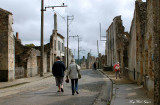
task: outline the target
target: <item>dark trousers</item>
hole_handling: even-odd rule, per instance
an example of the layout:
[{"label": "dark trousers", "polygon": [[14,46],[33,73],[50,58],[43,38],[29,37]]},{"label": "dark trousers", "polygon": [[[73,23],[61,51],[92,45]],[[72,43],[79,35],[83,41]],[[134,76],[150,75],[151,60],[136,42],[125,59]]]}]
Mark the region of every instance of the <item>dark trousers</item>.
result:
[{"label": "dark trousers", "polygon": [[120,71],[119,70],[115,71],[116,77],[117,80],[117,76],[119,73],[119,78],[121,78],[120,75]]},{"label": "dark trousers", "polygon": [[72,93],[75,93],[76,90],[78,93],[78,79],[71,79],[71,81]]}]

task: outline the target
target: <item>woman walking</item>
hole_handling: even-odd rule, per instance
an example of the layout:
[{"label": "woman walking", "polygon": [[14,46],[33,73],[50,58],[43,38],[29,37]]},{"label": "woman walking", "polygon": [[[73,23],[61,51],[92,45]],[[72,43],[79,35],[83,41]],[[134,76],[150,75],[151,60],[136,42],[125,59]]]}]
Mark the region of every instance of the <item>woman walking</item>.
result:
[{"label": "woman walking", "polygon": [[68,68],[67,77],[68,79],[68,75],[71,80],[72,94],[73,95],[74,95],[76,91],[77,94],[79,94],[78,89],[78,74],[80,71],[80,69],[77,64],[76,65],[74,58],[73,60],[72,58],[71,63]]}]

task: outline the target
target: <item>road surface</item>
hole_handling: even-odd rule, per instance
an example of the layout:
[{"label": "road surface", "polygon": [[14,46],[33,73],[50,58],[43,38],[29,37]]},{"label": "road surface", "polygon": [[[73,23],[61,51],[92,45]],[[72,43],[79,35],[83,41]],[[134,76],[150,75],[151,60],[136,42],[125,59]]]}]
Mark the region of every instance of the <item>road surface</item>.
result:
[{"label": "road surface", "polygon": [[[103,101],[103,103],[106,103],[107,100],[105,95],[111,95],[105,91],[104,92],[104,88],[107,88],[107,81],[108,81],[106,77],[102,75],[99,71],[91,70],[81,70],[82,77],[79,81],[79,94],[75,94],[74,97],[71,92],[71,84],[69,83],[64,83],[64,93],[58,93],[57,90],[58,90],[55,84],[55,80],[53,77],[49,77],[38,81],[20,86],[10,88],[10,91],[11,95],[0,97],[0,105],[94,105],[92,104],[97,105],[101,102],[99,101]],[[3,90],[7,91],[7,89],[5,89]],[[107,91],[111,91],[110,89]],[[101,97],[104,96],[105,98]],[[5,94],[5,92],[2,93]],[[16,92],[15,93],[15,94],[12,93]]]}]

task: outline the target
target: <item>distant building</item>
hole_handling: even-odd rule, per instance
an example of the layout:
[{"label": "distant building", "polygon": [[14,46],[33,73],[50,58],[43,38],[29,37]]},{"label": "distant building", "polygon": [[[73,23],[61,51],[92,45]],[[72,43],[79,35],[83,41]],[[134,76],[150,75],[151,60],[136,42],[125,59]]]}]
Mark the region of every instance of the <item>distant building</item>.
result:
[{"label": "distant building", "polygon": [[84,55],[81,61],[81,69],[86,69],[86,60]]}]

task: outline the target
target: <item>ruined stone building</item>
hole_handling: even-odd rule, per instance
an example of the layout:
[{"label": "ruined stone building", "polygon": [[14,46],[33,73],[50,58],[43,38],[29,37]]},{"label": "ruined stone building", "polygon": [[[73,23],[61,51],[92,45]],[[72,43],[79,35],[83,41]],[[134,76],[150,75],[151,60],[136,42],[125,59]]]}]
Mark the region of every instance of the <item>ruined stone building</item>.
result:
[{"label": "ruined stone building", "polygon": [[40,54],[37,54],[41,52],[40,51],[33,48],[22,45],[20,40],[18,36],[19,36],[17,32],[16,34],[15,41],[15,74],[16,78],[29,77],[30,77],[34,76],[38,74],[38,72],[40,65],[38,65],[38,63],[40,59],[37,58],[40,57]]},{"label": "ruined stone building", "polygon": [[119,61],[122,69],[125,73],[125,76],[141,85],[145,86],[144,87],[147,91],[149,96],[154,96],[154,104],[157,105],[160,103],[160,1],[158,0],[147,0],[146,2],[142,2],[142,0],[136,0],[135,3],[135,7],[134,14],[129,34],[124,32],[124,28],[120,16],[114,18],[112,23],[106,32],[106,39],[107,37],[106,47],[107,65],[112,67],[115,62]]},{"label": "ruined stone building", "polygon": [[81,62],[81,69],[86,69],[86,60],[84,55]]},{"label": "ruined stone building", "polygon": [[106,65],[109,66],[113,66],[116,62],[120,62],[121,67],[124,68],[124,67],[126,64],[125,65],[125,61],[127,58],[126,56],[128,55],[124,55],[125,50],[126,52],[126,47],[123,46],[126,46],[126,43],[128,39],[128,33],[126,32],[124,32],[124,27],[122,23],[121,16],[118,16],[114,18],[113,21],[109,27],[106,32],[106,47],[105,54],[107,57],[106,56],[107,61]]},{"label": "ruined stone building", "polygon": [[[64,47],[64,38],[61,34],[57,33],[57,16],[55,12],[54,17],[54,28],[53,32],[51,36],[52,39],[50,39],[54,42],[52,43],[53,45],[54,50],[53,48],[53,55],[55,59],[56,58],[56,56],[60,56],[62,59],[63,61],[64,59],[64,54],[65,56],[64,52],[65,54],[64,50],[65,52]],[[55,60],[54,58],[54,62]]]},{"label": "ruined stone building", "polygon": [[94,62],[96,62],[96,57],[95,56],[91,56],[90,52],[89,54],[88,52],[86,63],[86,69],[92,69],[93,67]]},{"label": "ruined stone building", "polygon": [[153,54],[153,59],[154,65],[153,63],[154,69],[153,68],[154,74],[154,105],[159,105],[160,101],[160,1],[158,0],[153,0],[155,1],[150,0],[146,1],[148,2],[148,6],[147,9],[151,8],[150,9],[150,13],[153,15],[150,15],[150,19],[152,16],[154,20],[153,21],[154,25],[152,26],[151,26],[154,31],[153,36],[153,47],[154,45]]},{"label": "ruined stone building", "polygon": [[160,54],[160,47],[157,46],[160,44],[160,27],[160,1],[158,0],[153,0],[155,1],[149,0],[146,1],[148,2],[143,2],[140,0],[139,1],[137,0],[135,3],[135,8],[134,15],[131,26],[130,35],[130,42],[128,48],[128,56],[129,60],[128,65],[128,75],[130,79],[135,81],[139,84],[142,84],[147,90],[149,95],[152,96],[156,96],[154,97],[155,103],[153,104],[158,105],[160,102]]},{"label": "ruined stone building", "polygon": [[[9,12],[0,8],[0,50],[0,81],[9,81],[20,78],[27,77],[31,77],[39,74],[40,72],[40,60],[41,54],[40,56],[41,46],[37,46],[29,47],[22,44],[20,38],[19,40],[19,35],[20,34],[16,33],[16,38],[13,34],[12,26],[13,20],[12,13]],[[43,73],[46,73],[51,71],[52,70],[52,66],[55,61],[56,56],[60,56],[65,63],[66,63],[66,50],[64,47],[64,37],[60,34],[57,31],[57,16],[58,15],[54,14],[54,29],[52,34],[50,38],[50,42],[45,45],[44,46],[44,50]],[[73,56],[73,55],[70,49],[69,52],[69,57],[70,61],[71,59]]]},{"label": "ruined stone building", "polygon": [[15,56],[14,52],[15,50],[15,46],[14,48],[15,41],[12,28],[13,20],[13,18],[12,13],[7,11],[0,8],[0,81],[7,81],[14,80],[15,76],[14,73],[15,73],[14,69],[15,71]]},{"label": "ruined stone building", "polygon": [[130,35],[130,41],[128,49],[129,64],[128,65],[128,75],[131,80],[136,81],[137,81],[138,84],[143,84],[146,89],[147,89],[149,93],[153,95],[154,85],[154,83],[153,78],[154,80],[153,69],[154,69],[153,64],[154,62],[152,61],[153,53],[153,48],[154,50],[153,43],[153,20],[150,9],[149,4],[148,2],[148,6],[146,2],[138,1],[137,1],[135,3],[135,8],[134,15],[131,26]]}]

